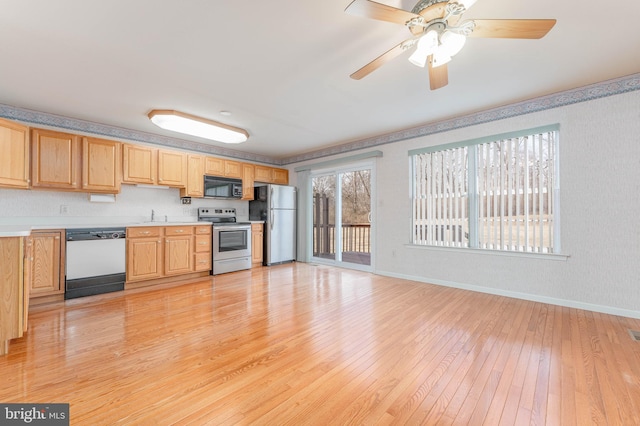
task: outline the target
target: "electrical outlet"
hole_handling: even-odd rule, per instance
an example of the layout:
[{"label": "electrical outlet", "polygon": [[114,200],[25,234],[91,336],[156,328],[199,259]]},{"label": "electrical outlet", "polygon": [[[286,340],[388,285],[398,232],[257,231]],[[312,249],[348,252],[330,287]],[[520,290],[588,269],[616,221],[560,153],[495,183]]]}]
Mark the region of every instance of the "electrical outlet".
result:
[{"label": "electrical outlet", "polygon": [[183,207],[183,215],[185,216],[189,216],[191,213],[191,209],[188,207]]},{"label": "electrical outlet", "polygon": [[67,215],[69,212],[69,207],[66,205],[60,205],[60,214],[63,215]]}]

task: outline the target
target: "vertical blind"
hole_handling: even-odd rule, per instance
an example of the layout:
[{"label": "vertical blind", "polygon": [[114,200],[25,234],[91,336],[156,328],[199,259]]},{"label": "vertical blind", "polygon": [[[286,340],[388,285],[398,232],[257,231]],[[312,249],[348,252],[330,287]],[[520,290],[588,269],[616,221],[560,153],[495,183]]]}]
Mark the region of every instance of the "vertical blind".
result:
[{"label": "vertical blind", "polygon": [[557,200],[559,187],[557,154],[558,134],[557,125],[544,128],[533,129],[517,134],[500,135],[451,145],[411,151],[413,174],[412,202],[413,206],[412,243],[422,245],[479,248],[483,249],[546,253],[559,252],[559,242]]}]

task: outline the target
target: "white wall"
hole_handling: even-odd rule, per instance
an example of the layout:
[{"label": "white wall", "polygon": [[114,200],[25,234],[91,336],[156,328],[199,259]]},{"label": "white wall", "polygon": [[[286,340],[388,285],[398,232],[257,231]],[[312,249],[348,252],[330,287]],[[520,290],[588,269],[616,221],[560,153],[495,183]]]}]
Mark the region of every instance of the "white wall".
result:
[{"label": "white wall", "polygon": [[[640,218],[640,90],[590,101],[375,147],[384,153],[377,161],[377,204],[376,241],[385,243],[374,248],[376,272],[382,274],[571,306],[636,317],[640,317]],[[564,260],[552,260],[520,256],[508,256],[459,250],[410,247],[409,150],[546,125],[560,123],[560,185],[562,253],[569,256]],[[292,172],[291,176],[293,185],[297,176]]]},{"label": "white wall", "polygon": [[[84,224],[104,224],[127,223],[150,220],[151,210],[154,209],[157,217],[163,220],[165,215],[173,222],[197,220],[197,207],[236,207],[239,218],[244,220],[248,219],[248,201],[205,199],[192,199],[192,205],[181,205],[179,190],[174,188],[164,189],[152,189],[123,184],[121,193],[116,196],[116,203],[100,203],[90,202],[86,193],[32,190],[0,189],[0,225],[23,224],[59,224],[63,225]],[[67,214],[61,213],[61,206],[67,206]]]}]

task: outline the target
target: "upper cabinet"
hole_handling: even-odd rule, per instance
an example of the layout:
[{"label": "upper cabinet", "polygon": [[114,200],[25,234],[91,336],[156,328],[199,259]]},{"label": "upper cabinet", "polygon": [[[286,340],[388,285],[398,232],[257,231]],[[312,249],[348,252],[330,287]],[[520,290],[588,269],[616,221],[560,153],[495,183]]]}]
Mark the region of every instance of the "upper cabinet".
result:
[{"label": "upper cabinet", "polygon": [[187,171],[186,188],[181,189],[181,197],[204,197],[204,184],[203,179],[205,163],[204,157],[199,155],[189,154],[187,156]]},{"label": "upper cabinet", "polygon": [[243,174],[241,162],[214,157],[206,157],[205,162],[205,175],[218,176],[241,179]]},{"label": "upper cabinet", "polygon": [[187,155],[182,152],[163,150],[158,150],[158,182],[160,185],[164,185],[176,187],[186,187],[187,165]]},{"label": "upper cabinet", "polygon": [[123,182],[128,183],[157,184],[157,149],[144,146],[125,144],[123,147]]},{"label": "upper cabinet", "polygon": [[287,185],[289,180],[288,177],[288,169],[282,169],[265,166],[255,165],[255,181],[259,182],[268,183]]},{"label": "upper cabinet", "polygon": [[29,174],[29,131],[28,127],[6,120],[0,119],[0,186],[15,188],[28,188],[30,183]]},{"label": "upper cabinet", "polygon": [[93,192],[119,193],[120,189],[122,177],[121,146],[120,142],[105,140],[93,138],[83,137],[82,142],[82,189]]},{"label": "upper cabinet", "polygon": [[224,160],[220,158],[212,157],[206,157],[205,162],[205,174],[215,176],[224,176],[225,171]]},{"label": "upper cabinet", "polygon": [[125,144],[123,151],[123,183],[130,183],[155,184],[183,188],[186,186],[187,174],[187,154],[175,151],[164,150],[143,146]]},{"label": "upper cabinet", "polygon": [[242,177],[243,187],[242,200],[254,200],[254,184],[255,180],[254,176],[255,172],[254,164],[242,163]]},{"label": "upper cabinet", "polygon": [[31,172],[32,188],[76,190],[80,188],[80,148],[79,137],[75,135],[42,129],[33,129],[31,137],[31,155],[32,163]]}]

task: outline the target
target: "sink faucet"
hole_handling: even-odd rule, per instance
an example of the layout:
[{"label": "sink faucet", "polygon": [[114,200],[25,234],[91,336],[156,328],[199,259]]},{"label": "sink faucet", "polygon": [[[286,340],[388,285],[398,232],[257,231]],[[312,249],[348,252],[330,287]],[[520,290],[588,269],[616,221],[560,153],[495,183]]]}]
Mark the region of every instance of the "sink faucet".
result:
[{"label": "sink faucet", "polygon": [[151,211],[151,221],[152,223],[155,219],[155,211],[153,208]]}]

